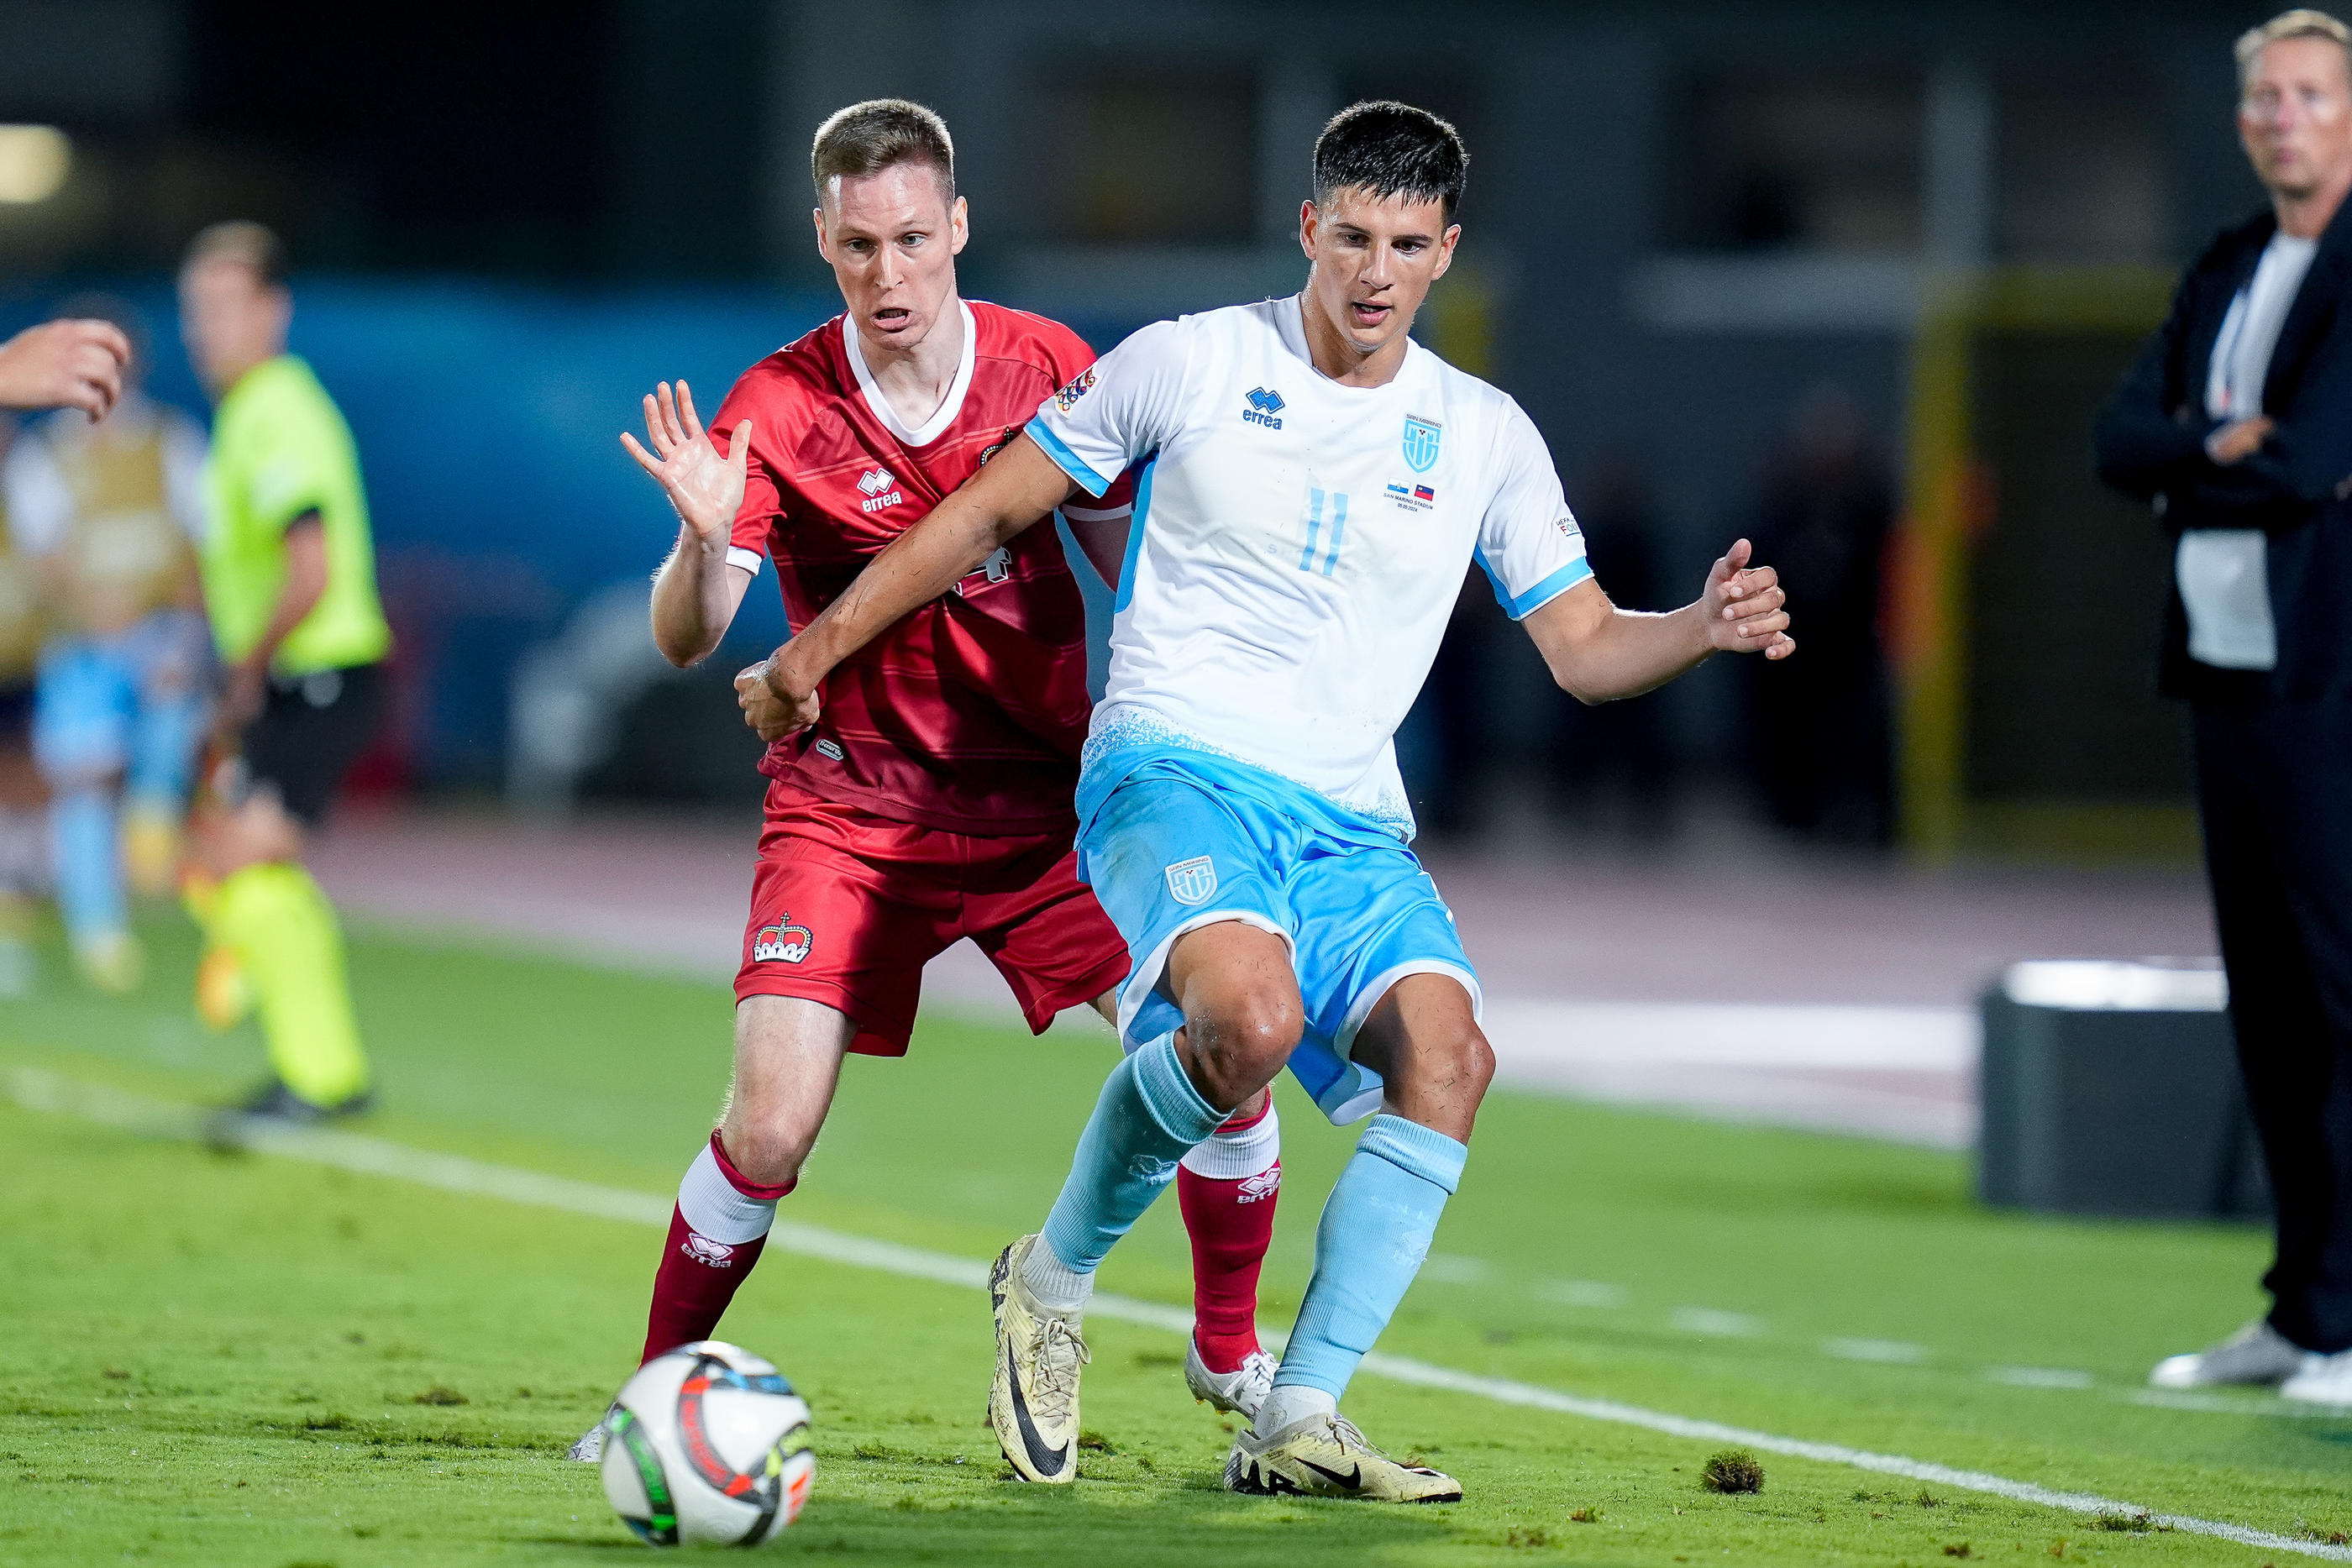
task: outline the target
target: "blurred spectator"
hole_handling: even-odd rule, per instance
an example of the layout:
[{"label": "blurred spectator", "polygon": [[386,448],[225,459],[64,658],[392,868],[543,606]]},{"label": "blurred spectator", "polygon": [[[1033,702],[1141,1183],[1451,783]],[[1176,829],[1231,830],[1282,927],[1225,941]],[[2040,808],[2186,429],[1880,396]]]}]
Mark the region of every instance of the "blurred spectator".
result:
[{"label": "blurred spectator", "polygon": [[[1546,759],[1557,810],[1564,816],[1589,821],[1599,805],[1601,790],[1612,780],[1621,780],[1625,789],[1627,831],[1636,841],[1657,841],[1671,834],[1675,821],[1673,748],[1665,726],[1665,709],[1655,696],[1589,706],[1559,693]],[[1656,610],[1672,607],[1661,559],[1661,521],[1646,465],[1630,449],[1605,452],[1570,497],[1584,533],[1595,579],[1614,604],[1626,609]]]},{"label": "blurred spectator", "polygon": [[2191,701],[2200,815],[2239,1057],[2276,1203],[2276,1259],[2263,1283],[2274,1300],[2269,1314],[2213,1348],[2168,1358],[2150,1375],[2157,1385],[2277,1385],[2282,1396],[2322,1405],[2352,1406],[2352,821],[2344,806],[2352,786],[2352,29],[2316,11],[2290,11],[2240,38],[2240,139],[2271,199],[2268,208],[2221,234],[2179,281],[2169,314],[2099,417],[2099,472],[2120,490],[2154,502],[2160,525],[2178,536],[2162,669],[2166,691]]},{"label": "blurred spectator", "polygon": [[1818,842],[1883,846],[1892,834],[1892,771],[1887,676],[1878,628],[1883,570],[1893,518],[1891,482],[1859,409],[1843,388],[1827,384],[1808,394],[1795,409],[1783,445],[1768,462],[1750,535],[1758,559],[1776,566],[1792,612],[1803,618],[1803,657],[1766,669],[1759,662],[1743,673],[1749,678],[1750,757],[1758,789],[1774,823]]},{"label": "blurred spectator", "polygon": [[2,472],[16,547],[37,564],[51,612],[39,667],[34,733],[35,754],[52,792],[48,838],[59,906],[78,969],[99,989],[125,991],[140,978],[140,950],[130,930],[123,870],[150,895],[170,892],[180,852],[180,831],[203,716],[209,653],[194,548],[202,532],[200,488],[206,439],[194,419],[142,393],[146,335],[126,305],[110,299],[79,299],[68,314],[112,322],[133,346],[120,401],[98,423],[71,409],[47,415],[16,442]]}]

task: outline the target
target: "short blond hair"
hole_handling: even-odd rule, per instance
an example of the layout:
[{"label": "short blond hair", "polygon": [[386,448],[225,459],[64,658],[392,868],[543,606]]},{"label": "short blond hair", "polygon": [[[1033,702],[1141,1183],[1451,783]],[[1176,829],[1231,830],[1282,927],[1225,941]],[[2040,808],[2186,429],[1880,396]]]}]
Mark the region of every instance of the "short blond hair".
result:
[{"label": "short blond hair", "polygon": [[2295,38],[2323,38],[2335,42],[2345,54],[2348,77],[2352,77],[2352,28],[2332,15],[2315,9],[2298,7],[2283,13],[2240,36],[2233,46],[2242,86],[2247,81],[2262,51],[2272,43]]},{"label": "short blond hair", "polygon": [[285,249],[278,236],[266,225],[248,220],[231,220],[212,224],[194,235],[183,256],[183,272],[216,261],[229,261],[249,267],[261,286],[268,288],[283,287],[289,274]]}]

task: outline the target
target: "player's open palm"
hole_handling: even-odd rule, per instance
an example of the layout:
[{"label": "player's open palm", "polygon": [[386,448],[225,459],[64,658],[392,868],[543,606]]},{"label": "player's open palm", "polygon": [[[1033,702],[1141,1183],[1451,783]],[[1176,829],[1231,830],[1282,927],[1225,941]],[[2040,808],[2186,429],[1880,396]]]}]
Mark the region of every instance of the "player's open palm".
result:
[{"label": "player's open palm", "polygon": [[1794,653],[1795,643],[1789,635],[1790,617],[1786,609],[1786,595],[1772,567],[1749,567],[1753,546],[1742,538],[1712,566],[1702,600],[1711,645],[1721,652],[1762,653],[1767,659],[1780,660]]},{"label": "player's open palm", "polygon": [[743,420],[733,431],[729,455],[721,457],[698,418],[687,382],[678,382],[674,397],[670,382],[658,383],[657,393],[644,397],[644,413],[651,451],[625,431],[620,440],[637,463],[662,486],[679,518],[707,544],[726,539],[745,496],[751,422]]}]

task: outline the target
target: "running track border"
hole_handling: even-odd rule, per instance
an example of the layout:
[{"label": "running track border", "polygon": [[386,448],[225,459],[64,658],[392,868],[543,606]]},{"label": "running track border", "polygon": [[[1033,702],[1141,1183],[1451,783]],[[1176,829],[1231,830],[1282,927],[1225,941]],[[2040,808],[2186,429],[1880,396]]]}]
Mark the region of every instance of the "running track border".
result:
[{"label": "running track border", "polygon": [[[1455,1370],[1413,1359],[1373,1352],[1362,1370],[1392,1381],[1711,1443],[1727,1443],[2090,1516],[2146,1514],[2158,1527],[2316,1559],[2352,1562],[2352,1549],[2220,1521],[2163,1513],[2096,1494],[2059,1490],[1985,1472],[1754,1430]],[[501,1166],[338,1130],[285,1128],[251,1123],[240,1141],[250,1150],[449,1191],[626,1223],[667,1227],[672,1205],[668,1198]],[[203,1137],[207,1113],[199,1109],[37,1070],[18,1067],[6,1075],[11,1096],[26,1109],[68,1115],[153,1137],[187,1140]],[[807,1225],[779,1221],[767,1244],[814,1259],[974,1290],[985,1289],[989,1266],[982,1262]],[[1091,1298],[1089,1313],[1178,1333],[1191,1332],[1191,1313],[1161,1304],[1104,1292]]]}]

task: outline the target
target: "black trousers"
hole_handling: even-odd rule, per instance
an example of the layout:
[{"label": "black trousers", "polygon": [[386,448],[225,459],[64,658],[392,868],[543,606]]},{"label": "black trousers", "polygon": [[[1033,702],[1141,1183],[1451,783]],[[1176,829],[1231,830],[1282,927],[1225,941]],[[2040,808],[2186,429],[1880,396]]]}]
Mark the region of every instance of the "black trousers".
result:
[{"label": "black trousers", "polygon": [[2284,1336],[2307,1350],[2333,1353],[2352,1349],[2352,698],[2294,703],[2261,699],[2198,706],[2193,725],[2204,839],[2239,1056],[2276,1205],[2276,1258],[2263,1283],[2274,1299],[2270,1322]]}]

